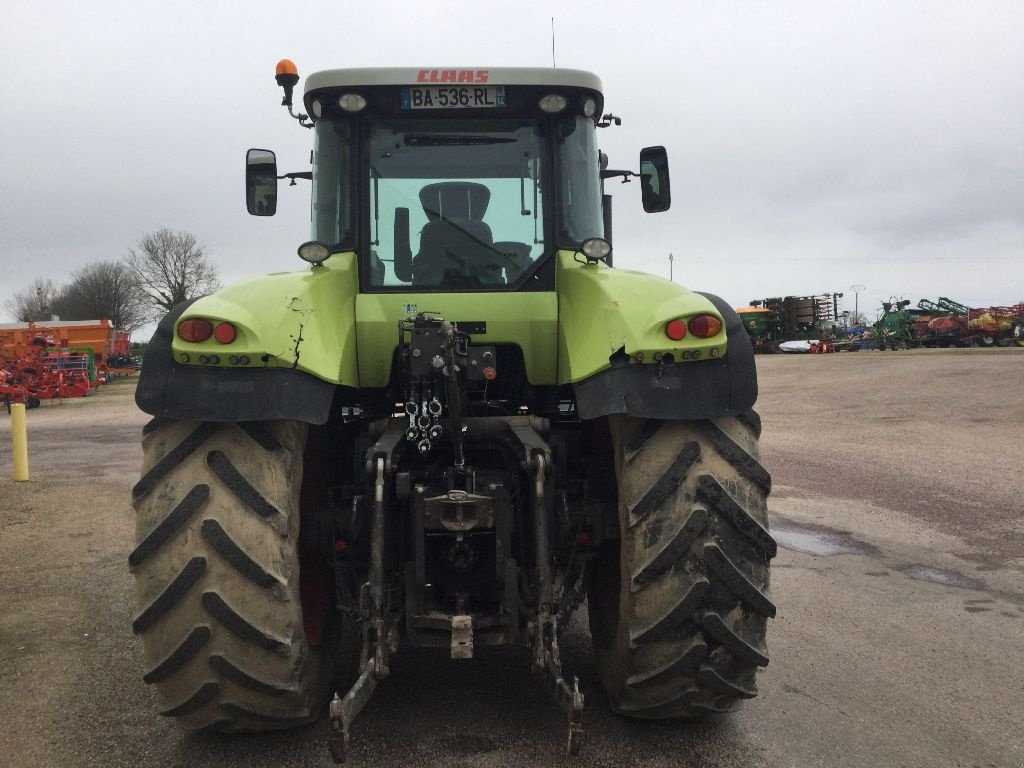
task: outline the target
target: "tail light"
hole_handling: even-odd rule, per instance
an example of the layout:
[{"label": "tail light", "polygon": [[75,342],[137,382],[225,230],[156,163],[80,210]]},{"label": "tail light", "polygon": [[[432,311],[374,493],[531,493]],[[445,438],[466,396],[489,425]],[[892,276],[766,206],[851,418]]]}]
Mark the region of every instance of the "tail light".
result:
[{"label": "tail light", "polygon": [[709,338],[719,333],[722,328],[722,322],[716,317],[709,315],[699,315],[690,319],[687,324],[691,333],[702,338]]},{"label": "tail light", "polygon": [[185,341],[195,343],[204,341],[210,338],[214,331],[212,324],[206,320],[200,319],[189,319],[178,324],[177,329],[178,336]]},{"label": "tail light", "polygon": [[223,322],[218,324],[214,330],[214,336],[217,341],[222,344],[228,344],[234,341],[236,337],[236,329],[231,323]]},{"label": "tail light", "polygon": [[683,320],[675,319],[666,324],[665,329],[666,336],[670,339],[677,341],[683,339],[687,332],[687,325]]}]

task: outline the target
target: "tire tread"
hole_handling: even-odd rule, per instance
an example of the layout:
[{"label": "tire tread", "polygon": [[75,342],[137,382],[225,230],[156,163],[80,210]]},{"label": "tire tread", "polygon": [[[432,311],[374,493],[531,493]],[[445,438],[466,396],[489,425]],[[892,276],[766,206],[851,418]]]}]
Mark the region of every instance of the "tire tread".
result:
[{"label": "tire tread", "polygon": [[306,637],[300,588],[300,491],[308,426],[299,422],[203,423],[164,419],[152,421],[143,440],[143,474],[134,492],[137,544],[129,556],[129,566],[135,577],[137,608],[132,627],[139,635],[147,665],[142,680],[155,686],[162,712],[190,731],[262,731],[296,726],[316,719],[332,690],[335,628],[315,647]]},{"label": "tire tread", "polygon": [[768,663],[765,639],[767,621],[778,612],[770,596],[768,567],[778,548],[767,528],[767,498],[772,479],[757,458],[761,421],[753,410],[734,418],[692,422],[671,422],[618,417],[611,431],[619,452],[616,463],[622,538],[617,548],[602,547],[594,566],[589,606],[599,672],[613,710],[627,716],[652,719],[690,717],[734,711],[742,700],[757,696],[756,671]]},{"label": "tire tread", "polygon": [[283,590],[284,585],[269,571],[260,564],[241,548],[218,521],[213,519],[207,519],[202,522],[201,530],[202,536],[213,549],[235,570],[258,587],[265,589],[276,587]]},{"label": "tire tread", "polygon": [[235,636],[244,641],[264,650],[282,653],[287,651],[289,645],[284,641],[274,637],[245,618],[229,604],[217,592],[209,591],[202,594],[202,605],[210,615]]},{"label": "tire tread", "polygon": [[231,491],[239,501],[260,518],[269,519],[282,516],[280,511],[263,496],[235,466],[224,452],[220,450],[212,450],[207,455],[207,464],[214,473]]},{"label": "tire tread", "polygon": [[197,556],[189,560],[179,573],[161,592],[132,622],[132,629],[135,634],[140,634],[146,631],[156,624],[160,619],[164,615],[177,605],[206,572],[206,558]]}]

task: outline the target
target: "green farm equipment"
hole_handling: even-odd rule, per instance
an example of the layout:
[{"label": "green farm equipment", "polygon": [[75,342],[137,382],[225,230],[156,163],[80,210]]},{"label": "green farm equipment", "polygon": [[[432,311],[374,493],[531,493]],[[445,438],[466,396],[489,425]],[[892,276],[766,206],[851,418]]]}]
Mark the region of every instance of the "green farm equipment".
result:
[{"label": "green farm equipment", "polygon": [[780,342],[799,340],[821,341],[826,340],[834,341],[837,335],[839,314],[838,299],[843,297],[842,292],[812,296],[790,296],[755,300],[750,302],[750,306],[736,309],[749,336],[756,352],[778,352]]},{"label": "green farm equipment", "polygon": [[586,599],[597,667],[612,710],[637,719],[680,718],[729,711],[757,693],[756,672],[768,663],[765,626],[776,611],[769,594],[769,563],[777,548],[767,529],[766,499],[772,480],[759,461],[753,349],[736,313],[722,300],[653,276],[612,266],[610,180],[638,180],[645,211],[665,211],[671,201],[665,148],[643,149],[638,171],[610,169],[597,137],[622,121],[604,112],[601,82],[591,73],[562,69],[361,69],[321,71],[306,78],[303,115],[293,111],[294,64],[283,60],[277,74],[289,113],[313,132],[312,171],[279,174],[273,151],[249,150],[246,166],[247,208],[258,217],[276,212],[278,178],[308,179],[312,186],[312,239],[297,249],[309,268],[261,277],[178,306],[163,319],[147,349],[136,402],[154,418],[144,430],[143,474],[133,490],[138,538],[128,562],[135,576],[138,611],[134,623],[163,712],[188,729],[247,731],[286,727],[316,720],[330,701],[332,757],[345,759],[353,720],[391,669],[391,657],[404,644],[466,660],[484,645],[522,644],[567,719],[568,752],[581,749],[584,691],[562,668],[558,639],[574,611]]},{"label": "green farm equipment", "polygon": [[927,299],[921,299],[918,303],[918,308],[933,315],[941,315],[966,316],[970,310],[967,306],[954,301],[946,297],[939,297],[937,301],[933,302]]},{"label": "green farm equipment", "polygon": [[755,353],[768,353],[778,351],[778,344],[785,340],[782,318],[779,313],[771,309],[759,305],[735,309],[744,327],[750,337]]},{"label": "green farm equipment", "polygon": [[873,327],[873,336],[877,343],[877,348],[881,350],[888,350],[906,349],[917,345],[917,341],[914,331],[917,314],[914,310],[908,308],[911,302],[904,299],[891,299],[887,302],[882,302],[882,312]]}]

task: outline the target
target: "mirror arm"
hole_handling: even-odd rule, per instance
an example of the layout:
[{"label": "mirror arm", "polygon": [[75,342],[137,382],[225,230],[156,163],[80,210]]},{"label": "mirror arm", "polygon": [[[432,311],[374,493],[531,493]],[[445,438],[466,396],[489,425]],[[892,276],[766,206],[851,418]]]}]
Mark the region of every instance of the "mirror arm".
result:
[{"label": "mirror arm", "polygon": [[635,176],[639,177],[642,174],[628,170],[619,170],[607,169],[600,171],[600,178],[603,180],[609,178],[621,176],[623,179],[622,183],[628,183],[631,181],[630,177]]},{"label": "mirror arm", "polygon": [[284,179],[286,178],[290,180],[289,186],[296,186],[296,179],[312,180],[312,171],[308,172],[296,172],[286,173],[276,177],[279,179]]}]

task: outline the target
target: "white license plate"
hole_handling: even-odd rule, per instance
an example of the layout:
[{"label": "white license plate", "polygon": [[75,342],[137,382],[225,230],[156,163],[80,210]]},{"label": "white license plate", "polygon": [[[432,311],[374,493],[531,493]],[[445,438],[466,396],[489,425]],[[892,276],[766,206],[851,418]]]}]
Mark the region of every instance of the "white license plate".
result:
[{"label": "white license plate", "polygon": [[418,109],[465,109],[506,107],[504,86],[489,86],[467,85],[465,86],[438,86],[410,87],[402,89],[401,104],[403,110]]}]

